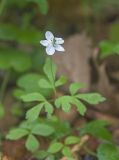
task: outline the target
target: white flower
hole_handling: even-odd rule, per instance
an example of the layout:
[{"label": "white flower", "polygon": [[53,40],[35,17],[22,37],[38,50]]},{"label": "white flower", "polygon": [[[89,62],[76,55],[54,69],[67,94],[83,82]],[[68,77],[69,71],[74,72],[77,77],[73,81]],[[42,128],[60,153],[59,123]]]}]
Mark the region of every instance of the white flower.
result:
[{"label": "white flower", "polygon": [[54,35],[49,31],[48,30],[45,34],[46,40],[41,40],[40,43],[44,46],[46,47],[46,52],[48,55],[52,55],[56,52],[54,51],[60,51],[64,52],[66,50],[60,45],[64,43],[64,40],[61,38],[54,37]]}]

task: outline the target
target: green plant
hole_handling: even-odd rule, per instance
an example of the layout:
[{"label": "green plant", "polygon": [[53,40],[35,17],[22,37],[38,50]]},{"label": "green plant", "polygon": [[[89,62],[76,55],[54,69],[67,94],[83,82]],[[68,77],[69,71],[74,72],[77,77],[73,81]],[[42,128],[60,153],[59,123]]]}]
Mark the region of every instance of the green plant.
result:
[{"label": "green plant", "polygon": [[[69,94],[58,96],[57,92],[58,92],[59,87],[63,85],[67,82],[67,78],[65,76],[61,76],[58,80],[56,77],[56,66],[52,61],[50,58],[47,58],[43,68],[44,73],[43,76],[35,76],[38,78],[34,79],[33,77],[34,83],[37,87],[34,86],[33,90],[31,90],[27,91],[27,89],[25,89],[30,87],[31,83],[30,83],[26,85],[30,85],[25,88],[24,87],[28,81],[29,77],[24,77],[27,79],[18,80],[18,84],[20,87],[19,92],[20,90],[19,98],[24,102],[30,103],[34,105],[33,106],[32,108],[30,104],[30,108],[26,113],[26,121],[18,128],[11,130],[7,136],[8,139],[15,140],[23,137],[27,137],[26,140],[26,145],[27,149],[33,152],[38,157],[39,146],[40,142],[36,137],[36,136],[41,137],[39,136],[47,137],[50,141],[50,143],[47,151],[43,151],[45,156],[57,155],[61,156],[61,154],[70,158],[71,160],[71,156],[73,159],[73,155],[71,154],[71,150],[69,146],[80,142],[80,135],[75,136],[73,135],[72,134],[71,128],[69,128],[69,132],[65,135],[66,134],[62,133],[63,137],[61,136],[56,135],[57,132],[57,135],[60,129],[55,127],[52,122],[51,124],[50,122],[54,113],[55,109],[60,109],[64,111],[65,112],[70,112],[72,106],[76,106],[78,112],[82,115],[84,115],[86,111],[86,106],[84,102],[91,104],[97,104],[104,101],[106,99],[97,93],[78,93],[79,90],[83,87],[84,87],[84,84],[78,83],[72,83],[69,87]],[[104,128],[105,122],[102,126],[102,138],[104,135],[104,139],[108,134],[110,138],[110,135]],[[45,113],[46,117],[44,121],[41,122],[41,121],[38,116],[44,114]],[[63,143],[62,144],[61,139],[66,136],[67,136]],[[42,90],[46,89],[44,90],[48,93],[47,94],[43,94]],[[96,126],[99,122],[95,122]],[[33,75],[31,75],[33,74],[29,75],[34,77],[34,73]],[[94,127],[93,132],[95,129]],[[101,135],[98,136],[101,137]]]},{"label": "green plant", "polygon": [[111,55],[117,54],[118,56],[119,52],[119,43],[118,42],[114,42],[109,40],[104,40],[106,41],[101,41],[99,45],[101,50],[101,58],[105,58],[110,56]]},{"label": "green plant", "polygon": [[[25,120],[21,121],[18,127],[11,128],[6,138],[10,140],[14,140],[23,139],[25,142],[25,146],[32,154],[31,158],[34,157],[40,160],[57,160],[64,156],[69,160],[74,160],[74,154],[72,150],[73,147],[78,146],[79,152],[81,148],[87,153],[96,157],[100,160],[119,160],[118,147],[114,142],[112,136],[106,127],[107,127],[108,123],[104,121],[93,121],[88,123],[84,126],[78,126],[77,128],[73,128],[69,122],[62,122],[55,113],[56,110],[66,112],[71,112],[71,108],[75,106],[81,117],[84,116],[86,112],[88,104],[95,105],[105,100],[105,98],[98,93],[81,93],[79,92],[81,88],[85,87],[85,85],[79,82],[74,82],[69,85],[69,90],[67,94],[59,94],[60,88],[66,84],[67,85],[68,78],[63,75],[57,79],[57,67],[50,58],[46,58],[44,53],[41,49],[39,50],[38,42],[42,39],[43,35],[32,23],[33,18],[36,13],[40,11],[44,16],[48,11],[48,4],[47,0],[26,0],[22,1],[12,0],[8,1],[2,0],[0,7],[0,15],[2,18],[0,25],[0,39],[2,42],[0,49],[0,68],[3,73],[4,78],[1,86],[0,101],[0,119],[4,117],[5,113],[3,104],[6,92],[7,86],[11,80],[17,81],[17,88],[14,89],[13,94],[16,98],[16,105],[20,108],[13,108],[13,113],[23,118],[25,115]],[[55,53],[55,50],[64,51],[64,50],[60,45],[65,41],[61,38],[51,37],[45,45],[47,48],[46,52],[51,55]],[[101,44],[102,55],[104,52],[104,57],[107,55],[112,54],[112,52],[118,53],[118,44],[113,44],[115,43],[106,41]],[[81,141],[86,135],[95,137],[99,141],[99,145],[97,148],[97,153],[88,148],[88,144]],[[12,20],[12,23],[9,19],[8,13],[11,12],[12,7],[12,16],[16,10],[21,11],[22,9],[23,14],[17,17],[22,23]],[[30,13],[25,11],[27,6],[33,4]],[[47,142],[46,150],[42,145],[42,141]],[[0,141],[3,139],[2,135],[0,132]],[[95,9],[95,3],[93,7]],[[102,9],[101,5],[99,9]]]},{"label": "green plant", "polygon": [[100,55],[101,58],[106,58],[110,56],[115,54],[119,55],[119,33],[118,29],[119,27],[119,23],[114,23],[110,28],[109,34],[109,38],[108,40],[104,40],[99,43],[100,51],[101,54]]},{"label": "green plant", "polygon": [[118,160],[119,156],[119,149],[118,147],[113,140],[111,133],[109,133],[109,132],[106,128],[107,125],[109,125],[106,121],[100,120],[97,120],[90,122],[84,126],[80,128],[80,135],[82,136],[86,134],[88,134],[95,137],[96,138],[100,139],[101,143],[99,145],[97,149],[97,153],[96,155],[85,148],[85,145],[84,147],[87,151],[88,153],[93,155],[97,157],[98,159],[99,160],[109,159],[112,160]]}]

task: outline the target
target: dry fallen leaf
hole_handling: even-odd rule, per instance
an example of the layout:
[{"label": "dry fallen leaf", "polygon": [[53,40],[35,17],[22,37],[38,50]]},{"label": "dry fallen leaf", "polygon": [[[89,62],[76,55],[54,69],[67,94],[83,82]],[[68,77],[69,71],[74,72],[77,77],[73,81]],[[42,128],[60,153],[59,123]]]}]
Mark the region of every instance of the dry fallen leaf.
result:
[{"label": "dry fallen leaf", "polygon": [[89,89],[88,88],[90,85],[90,68],[89,61],[91,57],[92,52],[91,45],[92,45],[91,40],[87,37],[85,33],[81,33],[83,34],[79,34],[73,35],[66,39],[65,42],[64,47],[66,51],[64,53],[56,54],[53,57],[54,60],[58,66],[58,71],[59,75],[63,74],[67,76],[71,82],[81,82],[86,84],[86,88],[85,91]]}]

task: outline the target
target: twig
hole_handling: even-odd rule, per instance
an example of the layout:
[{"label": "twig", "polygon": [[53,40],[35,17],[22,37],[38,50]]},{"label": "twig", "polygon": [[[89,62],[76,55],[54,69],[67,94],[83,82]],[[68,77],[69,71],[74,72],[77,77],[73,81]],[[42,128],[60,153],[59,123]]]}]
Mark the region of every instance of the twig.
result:
[{"label": "twig", "polygon": [[[71,150],[72,155],[74,155],[74,157],[77,157],[76,152],[79,152],[87,141],[89,140],[89,136],[87,135],[86,135],[82,137],[79,143],[74,146],[73,147]],[[68,160],[67,157],[64,157],[59,160]]]}]

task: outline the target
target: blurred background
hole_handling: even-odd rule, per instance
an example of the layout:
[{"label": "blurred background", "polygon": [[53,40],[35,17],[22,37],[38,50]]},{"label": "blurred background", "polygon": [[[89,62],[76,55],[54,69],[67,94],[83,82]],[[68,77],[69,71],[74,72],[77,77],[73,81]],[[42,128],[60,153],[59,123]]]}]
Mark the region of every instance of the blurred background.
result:
[{"label": "blurred background", "polygon": [[[33,90],[34,86],[34,80],[38,79],[36,75],[33,77],[34,73],[37,74],[42,73],[42,67],[44,63],[46,55],[44,48],[39,44],[40,40],[45,38],[44,33],[48,30],[54,33],[54,35],[65,39],[65,43],[64,46],[67,51],[63,54],[56,54],[53,58],[59,67],[58,74],[66,74],[71,82],[77,81],[85,83],[87,87],[84,91],[88,92],[95,91],[100,93],[107,98],[107,102],[95,107],[90,107],[86,116],[90,119],[101,119],[99,118],[107,119],[118,122],[119,110],[119,0],[0,0],[0,85],[1,88],[0,99],[1,104],[0,109],[0,117],[3,117],[0,123],[0,130],[4,132],[6,130],[11,126],[16,123],[17,119],[14,115],[21,117],[24,115],[24,108],[20,109],[21,104],[17,102],[13,96],[18,97],[20,93],[16,88],[17,85],[26,89]],[[61,92],[67,92],[67,88],[63,88]],[[19,77],[22,77],[22,80],[18,82]],[[23,76],[27,76],[27,78]]]}]

